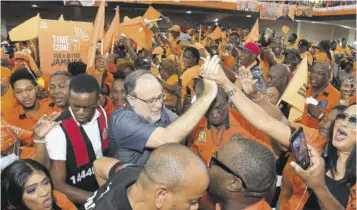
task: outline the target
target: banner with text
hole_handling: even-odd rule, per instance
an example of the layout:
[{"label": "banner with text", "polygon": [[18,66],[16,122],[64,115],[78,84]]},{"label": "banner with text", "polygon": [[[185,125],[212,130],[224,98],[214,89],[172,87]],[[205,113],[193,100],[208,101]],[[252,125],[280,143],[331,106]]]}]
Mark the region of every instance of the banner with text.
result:
[{"label": "banner with text", "polygon": [[51,74],[59,70],[67,70],[68,63],[76,61],[81,61],[85,63],[87,62],[87,55],[89,46],[90,36],[92,29],[92,23],[58,20],[44,20],[42,19],[40,23],[39,36],[39,48],[41,64],[41,69],[44,74]]}]

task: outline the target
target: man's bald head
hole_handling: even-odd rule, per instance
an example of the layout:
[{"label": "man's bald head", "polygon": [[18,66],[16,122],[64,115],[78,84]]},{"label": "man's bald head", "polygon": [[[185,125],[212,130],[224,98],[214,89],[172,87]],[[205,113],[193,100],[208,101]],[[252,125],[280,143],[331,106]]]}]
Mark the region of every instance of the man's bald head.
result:
[{"label": "man's bald head", "polygon": [[274,87],[278,89],[281,95],[283,93],[289,82],[290,76],[290,71],[289,67],[284,64],[278,63],[272,66],[271,65],[268,75],[268,79],[267,86],[270,87]]},{"label": "man's bald head", "polygon": [[[242,203],[251,203],[257,202],[263,198],[270,202],[274,194],[276,178],[276,168],[274,155],[268,148],[251,140],[243,138],[240,134],[233,134],[229,142],[222,147],[216,154],[216,158],[234,172],[240,176],[240,178],[233,174],[231,174],[224,170],[218,165],[214,164],[209,168],[210,178],[209,192],[218,202],[227,203],[231,202],[233,200],[238,200]],[[243,182],[244,182],[247,188],[243,190]],[[232,183],[242,183],[233,185]]]},{"label": "man's bald head", "polygon": [[179,144],[170,143],[162,146],[158,148],[152,152],[141,173],[139,177],[144,178],[152,184],[163,185],[167,187],[171,191],[175,192],[186,189],[187,185],[193,184],[202,181],[204,186],[205,181],[208,185],[208,173],[207,169],[205,165],[199,157],[186,147]]}]

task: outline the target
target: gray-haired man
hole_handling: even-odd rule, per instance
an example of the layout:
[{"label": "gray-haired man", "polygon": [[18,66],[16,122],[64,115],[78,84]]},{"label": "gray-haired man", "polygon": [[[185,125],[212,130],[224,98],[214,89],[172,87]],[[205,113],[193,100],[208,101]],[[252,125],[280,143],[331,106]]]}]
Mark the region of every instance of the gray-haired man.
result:
[{"label": "gray-haired man", "polygon": [[137,70],[129,75],[126,79],[124,84],[127,95],[128,106],[123,109],[118,109],[112,114],[109,127],[110,149],[111,156],[126,162],[137,164],[144,164],[153,149],[167,143],[180,143],[191,131],[203,116],[216,96],[217,92],[217,85],[211,81],[205,80],[205,87],[203,95],[196,101],[186,113],[179,117],[164,107],[163,104],[165,97],[162,86],[157,78],[147,70]]}]

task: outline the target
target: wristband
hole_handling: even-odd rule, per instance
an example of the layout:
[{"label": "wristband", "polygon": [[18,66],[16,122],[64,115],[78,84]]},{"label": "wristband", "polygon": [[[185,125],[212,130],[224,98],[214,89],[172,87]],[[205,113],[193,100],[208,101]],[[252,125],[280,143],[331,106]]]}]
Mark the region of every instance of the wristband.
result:
[{"label": "wristband", "polygon": [[227,92],[226,92],[229,97],[233,96],[236,92],[237,92],[235,88],[233,88],[233,89]]},{"label": "wristband", "polygon": [[41,140],[38,140],[34,139],[34,143],[40,144],[44,144],[47,142],[43,139]]},{"label": "wristband", "polygon": [[324,116],[324,113],[321,113],[319,117],[318,118],[319,122]]}]

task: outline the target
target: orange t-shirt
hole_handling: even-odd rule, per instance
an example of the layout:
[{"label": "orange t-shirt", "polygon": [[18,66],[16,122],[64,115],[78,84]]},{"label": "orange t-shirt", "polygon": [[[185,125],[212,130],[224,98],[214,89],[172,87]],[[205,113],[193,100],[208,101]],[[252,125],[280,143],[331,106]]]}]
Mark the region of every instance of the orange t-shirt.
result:
[{"label": "orange t-shirt", "polygon": [[229,107],[228,110],[228,118],[227,118],[224,126],[218,131],[214,128],[210,126],[208,122],[206,117],[202,118],[196,127],[192,131],[188,145],[190,149],[200,156],[204,163],[208,163],[212,155],[227,143],[230,139],[233,134],[237,134],[256,142],[261,144],[272,150],[270,143],[269,137],[264,133],[258,130],[254,127],[247,121],[244,118],[241,114]]},{"label": "orange t-shirt", "polygon": [[28,139],[32,137],[32,131],[25,130],[16,126],[10,124],[2,118],[1,121],[1,151],[5,150],[14,144],[17,139]]},{"label": "orange t-shirt", "polygon": [[285,56],[280,57],[282,58],[278,58],[276,57],[275,59],[277,63],[283,63],[285,59]]},{"label": "orange t-shirt", "polygon": [[191,96],[193,96],[195,95],[194,86],[194,79],[198,78],[198,77],[200,70],[200,66],[198,65],[195,66],[188,69],[182,74],[180,78],[182,81],[182,101],[186,93],[186,87],[188,87],[189,88],[191,92]]},{"label": "orange t-shirt", "polygon": [[[177,98],[175,98],[177,97],[171,94],[166,91],[165,91],[167,96],[165,102],[165,104],[171,106],[176,105]],[[166,84],[171,86],[177,83],[178,81],[178,76],[179,75],[175,74],[173,75],[166,80],[168,81],[165,81],[165,85]]]},{"label": "orange t-shirt", "polygon": [[103,108],[105,111],[107,115],[108,120],[111,114],[116,108],[113,103],[111,99],[107,96],[105,96],[106,100],[106,102],[103,107]]},{"label": "orange t-shirt", "polygon": [[313,63],[313,58],[312,54],[308,51],[304,51],[306,52],[300,54],[300,58],[302,59],[306,56],[304,55],[307,55],[308,66],[309,64],[311,66]]},{"label": "orange t-shirt", "polygon": [[[332,108],[339,104],[340,94],[338,90],[336,89],[330,84],[326,87],[324,91],[320,92],[317,96],[312,96],[312,87],[309,83],[307,89],[306,93],[306,97],[314,97],[319,103],[320,109],[324,114],[328,114]],[[312,117],[308,115],[307,109],[307,105],[305,105],[305,110],[301,120],[297,121],[297,122],[306,126],[312,128],[318,129],[318,126],[319,120]]]},{"label": "orange t-shirt", "polygon": [[[5,119],[9,124],[17,126],[28,131],[32,132],[33,127],[39,119],[43,114],[49,115],[53,112],[53,108],[49,106],[45,103],[47,102],[43,100],[38,100],[39,105],[39,109],[36,117],[25,113],[23,108],[22,107],[22,106],[17,103],[16,104],[12,112],[12,116],[6,116],[5,114]],[[24,138],[26,139],[21,139],[24,144],[28,146],[30,146],[34,143],[32,138]]]},{"label": "orange t-shirt", "polygon": [[351,97],[350,97],[349,101],[349,105],[355,103],[356,103],[356,95],[355,95]]},{"label": "orange t-shirt", "polygon": [[335,63],[335,60],[333,56],[332,59],[333,60],[330,60],[326,53],[327,52],[320,51],[316,53],[315,54],[314,56],[315,62],[323,62],[327,63],[331,65],[331,68],[333,68]]},{"label": "orange t-shirt", "polygon": [[55,104],[52,99],[53,98],[48,97],[48,98],[43,99],[45,105],[46,105],[52,108],[53,110],[53,112],[59,112],[61,113],[65,110],[63,110],[55,105]]},{"label": "orange t-shirt", "polygon": [[56,203],[61,209],[66,210],[77,210],[76,206],[68,199],[66,195],[58,191],[54,190],[53,191],[53,196]]},{"label": "orange t-shirt", "polygon": [[112,84],[114,80],[114,78],[112,74],[111,73],[107,73],[107,74],[104,80],[104,84],[108,86],[109,92],[113,91],[112,90]]}]

